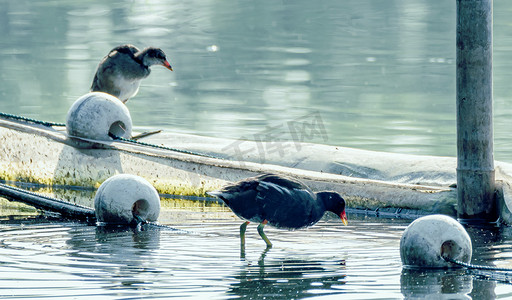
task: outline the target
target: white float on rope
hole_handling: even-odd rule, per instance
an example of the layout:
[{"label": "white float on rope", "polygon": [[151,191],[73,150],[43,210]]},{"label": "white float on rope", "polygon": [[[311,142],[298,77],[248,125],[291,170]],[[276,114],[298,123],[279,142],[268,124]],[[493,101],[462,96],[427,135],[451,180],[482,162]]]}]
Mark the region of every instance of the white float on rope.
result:
[{"label": "white float on rope", "polygon": [[412,222],[405,230],[400,241],[400,254],[403,265],[410,268],[441,268],[452,267],[453,265],[445,260],[445,257],[466,263],[471,262],[472,252],[472,245],[470,237],[462,225],[452,218],[445,215],[429,215],[418,219]]},{"label": "white float on rope", "polygon": [[66,128],[69,136],[74,137],[96,140],[113,140],[108,134],[112,134],[119,137],[130,138],[132,134],[132,120],[128,108],[117,98],[109,94],[101,92],[91,92],[77,99],[68,111],[66,119]]},{"label": "white float on rope", "polygon": [[136,224],[135,215],[146,221],[152,222],[157,220],[160,212],[160,198],[158,193],[154,187],[146,180],[138,176],[127,174],[122,174],[111,177],[101,184],[96,194],[94,203],[97,222],[109,224]]}]

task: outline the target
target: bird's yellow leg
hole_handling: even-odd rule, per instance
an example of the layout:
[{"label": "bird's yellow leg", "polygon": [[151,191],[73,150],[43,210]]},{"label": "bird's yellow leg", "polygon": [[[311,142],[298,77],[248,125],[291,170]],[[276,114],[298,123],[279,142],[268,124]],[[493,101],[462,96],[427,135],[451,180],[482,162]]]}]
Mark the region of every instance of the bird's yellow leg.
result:
[{"label": "bird's yellow leg", "polygon": [[241,249],[243,250],[245,247],[245,234],[247,226],[247,225],[251,222],[247,221],[242,224],[241,223],[240,229],[240,233]]},{"label": "bird's yellow leg", "polygon": [[261,237],[266,243],[268,248],[272,247],[272,244],[267,237],[263,231],[264,227],[268,222],[269,221],[265,220],[263,222],[259,224],[257,228],[258,232]]}]

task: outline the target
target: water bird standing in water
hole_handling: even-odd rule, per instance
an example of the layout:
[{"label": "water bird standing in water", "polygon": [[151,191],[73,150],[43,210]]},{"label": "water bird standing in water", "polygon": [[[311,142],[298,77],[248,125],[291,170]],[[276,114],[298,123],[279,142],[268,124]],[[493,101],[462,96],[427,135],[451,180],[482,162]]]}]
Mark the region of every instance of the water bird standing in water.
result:
[{"label": "water bird standing in water", "polygon": [[98,67],[91,86],[91,92],[97,91],[107,93],[117,97],[124,103],[130,98],[137,94],[141,80],[147,77],[150,73],[150,67],[153,65],[161,65],[172,71],[173,70],[166,58],[165,54],[161,49],[150,47],[140,50],[134,46],[128,44],[119,46],[111,50],[108,55],[103,58]]},{"label": "water bird standing in water", "polygon": [[314,192],[301,182],[288,178],[270,174],[265,174],[240,181],[232,185],[227,186],[220,190],[206,193],[222,199],[239,218],[246,220],[240,227],[240,235],[242,251],[245,245],[245,233],[247,225],[251,222],[259,222],[258,232],[269,248],[271,243],[263,231],[264,226],[268,224],[275,227],[292,230],[312,226],[320,220],[326,211],[331,211],[340,217],[343,223],[347,226],[347,219],[345,211],[345,201],[337,192]]}]

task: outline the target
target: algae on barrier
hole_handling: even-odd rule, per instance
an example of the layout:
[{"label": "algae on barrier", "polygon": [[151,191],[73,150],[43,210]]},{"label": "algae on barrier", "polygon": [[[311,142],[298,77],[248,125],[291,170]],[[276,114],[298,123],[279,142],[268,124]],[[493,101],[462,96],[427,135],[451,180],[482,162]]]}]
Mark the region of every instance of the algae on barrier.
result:
[{"label": "algae on barrier", "polygon": [[[82,176],[73,176],[68,173],[69,176],[50,176],[54,174],[43,176],[41,174],[33,172],[29,169],[11,167],[0,169],[0,180],[18,182],[32,183],[37,184],[49,186],[56,185],[72,186],[91,187],[99,186],[99,182],[92,177]],[[14,172],[10,172],[4,171],[7,169],[13,170],[17,169],[23,171]],[[109,178],[108,174],[106,178],[97,178],[102,182]]]},{"label": "algae on barrier", "polygon": [[375,208],[388,206],[389,204],[379,200],[371,198],[356,196],[344,196],[345,202],[346,200],[347,207],[351,208],[364,209],[375,209]]},{"label": "algae on barrier", "polygon": [[[65,174],[69,176],[42,177],[30,172],[8,172],[4,169],[0,169],[0,180],[38,184],[48,186],[73,186],[78,187],[93,188],[97,189],[103,182],[112,176],[120,172],[105,173],[100,176],[78,176],[74,176],[70,173]],[[172,179],[152,178],[144,178],[152,184],[159,193],[164,194],[205,197],[207,192],[221,188],[225,184],[219,180],[201,180],[198,185],[194,185],[186,181],[176,178]]]},{"label": "algae on barrier", "polygon": [[209,201],[193,200],[181,199],[165,198],[161,198],[161,205],[162,209],[176,210],[180,210],[184,209],[193,211],[206,212],[228,212],[231,210],[222,203]]},{"label": "algae on barrier", "polygon": [[12,215],[21,216],[19,215],[26,216],[35,216],[39,214],[37,209],[29,205],[22,203],[8,200],[8,199],[0,197],[0,217],[9,216],[14,216]]},{"label": "algae on barrier", "polygon": [[453,216],[457,215],[457,207],[456,190],[448,190],[435,193],[440,196],[430,207],[419,207],[421,206],[411,207],[407,206],[402,202],[398,202],[393,205],[389,202],[382,201],[372,198],[357,196],[344,196],[348,208],[367,209],[371,210],[387,208],[394,209],[406,209],[419,210],[427,212],[435,212]]},{"label": "algae on barrier", "polygon": [[163,181],[149,181],[157,190],[159,193],[164,194],[179,195],[186,196],[190,196],[207,197],[206,192],[216,190],[222,187],[224,185],[219,183],[207,182],[201,182],[201,185],[195,186],[191,184],[186,182],[167,181]]}]

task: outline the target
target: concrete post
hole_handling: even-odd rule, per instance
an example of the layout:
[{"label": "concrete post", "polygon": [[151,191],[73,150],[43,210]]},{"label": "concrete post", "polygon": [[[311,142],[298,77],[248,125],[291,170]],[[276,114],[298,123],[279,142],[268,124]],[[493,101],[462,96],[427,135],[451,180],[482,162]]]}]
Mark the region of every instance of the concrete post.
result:
[{"label": "concrete post", "polygon": [[457,122],[457,153],[458,157],[457,172],[458,202],[458,217],[463,220],[474,221],[495,221],[497,217],[495,201],[495,179],[493,149],[492,94],[492,0],[457,0],[456,74]]}]

